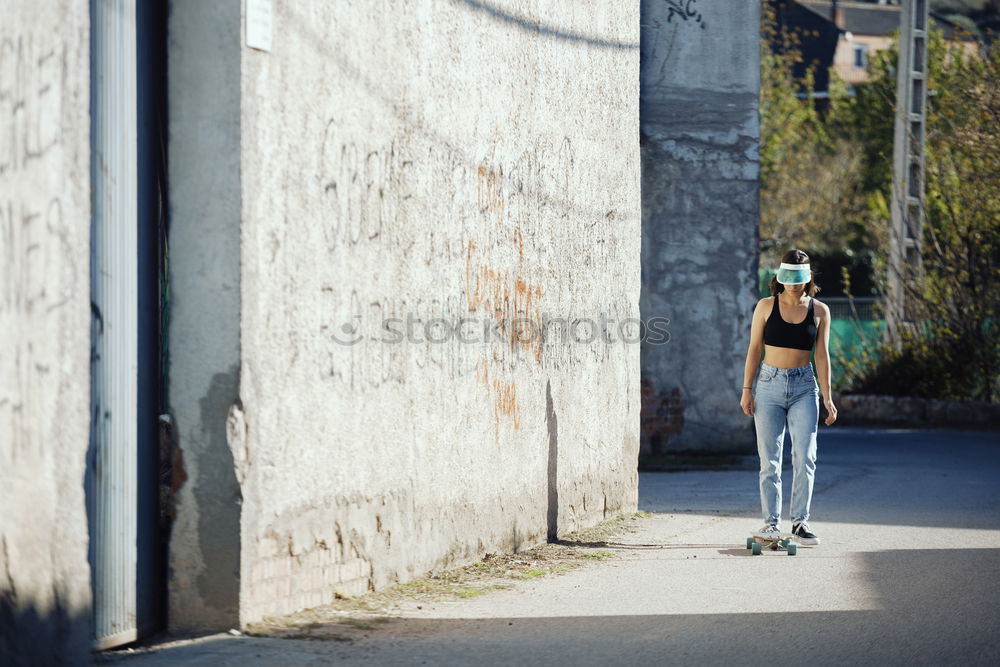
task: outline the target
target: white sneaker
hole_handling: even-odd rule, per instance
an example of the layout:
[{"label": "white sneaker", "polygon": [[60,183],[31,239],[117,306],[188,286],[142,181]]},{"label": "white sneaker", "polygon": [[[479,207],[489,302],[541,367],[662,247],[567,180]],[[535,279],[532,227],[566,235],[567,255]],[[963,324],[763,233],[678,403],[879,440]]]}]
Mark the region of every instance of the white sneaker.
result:
[{"label": "white sneaker", "polygon": [[780,531],[779,527],[775,524],[765,524],[762,528],[758,530],[756,534],[765,537],[772,536],[780,536]]}]

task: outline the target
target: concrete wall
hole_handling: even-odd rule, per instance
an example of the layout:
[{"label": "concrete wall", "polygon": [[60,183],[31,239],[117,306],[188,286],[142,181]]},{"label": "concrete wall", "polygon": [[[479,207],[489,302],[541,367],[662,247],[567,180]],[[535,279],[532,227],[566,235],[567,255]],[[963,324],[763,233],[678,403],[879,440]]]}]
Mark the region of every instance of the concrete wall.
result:
[{"label": "concrete wall", "polygon": [[225,629],[238,624],[240,492],[226,436],[226,419],[238,396],[240,356],[240,52],[241,0],[175,0],[170,9],[168,33],[168,133],[170,218],[169,245],[170,288],[168,341],[169,407],[173,419],[172,500],[174,520],[169,551],[169,628],[175,631]]},{"label": "concrete wall", "polygon": [[90,153],[88,4],[69,0],[40,2],[21,1],[5,4],[0,25],[0,480],[0,664],[83,664],[89,654],[90,578],[84,492],[84,475],[88,438],[90,335],[89,282]]},{"label": "concrete wall", "polygon": [[641,133],[643,181],[642,316],[669,318],[669,341],[662,345],[644,344],[642,351],[642,448],[647,454],[678,450],[740,450],[753,448],[752,421],[738,409],[752,311],[756,301],[758,240],[759,48],[759,0],[693,0],[683,3],[660,0],[643,0]]},{"label": "concrete wall", "polygon": [[[243,495],[241,621],[329,602],[336,587],[354,595],[413,578],[431,569],[474,561],[488,551],[522,549],[637,506],[639,345],[601,342],[562,345],[514,335],[510,320],[519,316],[538,326],[544,317],[636,319],[639,305],[640,196],[638,136],[639,12],[635,4],[568,0],[501,2],[313,2],[275,2],[272,52],[242,48],[242,342],[239,407],[232,412],[229,436]],[[380,335],[382,317],[413,318],[473,319],[466,332],[481,342],[483,324],[506,323],[491,343],[461,342],[438,326],[430,332],[441,341],[389,343],[363,338],[353,345],[335,341]]]}]

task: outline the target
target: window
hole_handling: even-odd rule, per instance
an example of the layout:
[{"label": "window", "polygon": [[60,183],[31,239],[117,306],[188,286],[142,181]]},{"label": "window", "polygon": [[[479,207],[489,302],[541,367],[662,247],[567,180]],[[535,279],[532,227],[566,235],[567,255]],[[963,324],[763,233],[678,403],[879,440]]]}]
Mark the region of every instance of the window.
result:
[{"label": "window", "polygon": [[853,67],[859,69],[867,69],[868,53],[868,46],[864,44],[853,44]]}]

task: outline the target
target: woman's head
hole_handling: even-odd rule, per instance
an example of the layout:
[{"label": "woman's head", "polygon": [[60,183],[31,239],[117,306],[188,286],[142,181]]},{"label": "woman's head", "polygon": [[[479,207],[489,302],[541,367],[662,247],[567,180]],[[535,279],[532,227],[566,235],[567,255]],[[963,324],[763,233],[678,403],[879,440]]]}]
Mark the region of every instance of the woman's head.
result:
[{"label": "woman's head", "polygon": [[[785,267],[780,269],[777,275],[771,279],[770,287],[773,296],[785,291],[797,297],[804,295],[812,297],[820,291],[813,278],[815,274],[813,267],[809,266],[810,262],[809,257],[804,251],[794,249],[785,253],[781,259],[781,263]],[[791,283],[796,277],[808,275],[807,283]],[[808,274],[804,271],[795,271],[792,265],[808,265]],[[785,283],[779,282],[779,276]]]}]

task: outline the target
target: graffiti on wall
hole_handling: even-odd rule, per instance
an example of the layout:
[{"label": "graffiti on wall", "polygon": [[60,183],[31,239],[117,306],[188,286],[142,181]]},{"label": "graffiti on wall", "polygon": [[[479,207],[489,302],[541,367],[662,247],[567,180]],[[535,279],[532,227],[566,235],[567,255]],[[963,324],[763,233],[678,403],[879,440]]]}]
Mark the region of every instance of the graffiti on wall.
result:
[{"label": "graffiti on wall", "polygon": [[699,0],[663,0],[667,6],[667,23],[673,23],[675,18],[680,22],[689,22],[694,25],[698,25],[702,29],[707,29],[707,24],[703,15],[699,10],[697,6]]},{"label": "graffiti on wall", "polygon": [[[351,142],[338,142],[336,122],[327,124],[320,160],[322,168],[317,180],[323,211],[322,227],[327,252],[334,254],[348,250],[364,252],[410,266],[462,267],[458,288],[465,299],[458,301],[448,296],[418,304],[395,295],[364,303],[359,293],[352,296],[331,283],[322,287],[327,305],[322,326],[323,335],[352,334],[351,322],[368,320],[373,315],[403,318],[416,307],[433,308],[420,314],[426,317],[445,318],[477,313],[494,317],[510,348],[528,353],[508,360],[509,369],[525,361],[543,362],[542,344],[518,338],[515,320],[526,318],[539,325],[542,284],[529,274],[538,270],[537,258],[548,253],[556,242],[571,245],[586,254],[610,261],[606,234],[615,221],[613,213],[598,217],[580,230],[570,229],[573,213],[565,205],[571,201],[575,154],[569,138],[554,146],[545,138],[513,160],[500,160],[493,155],[469,167],[462,156],[448,147],[430,144],[420,150],[399,140],[383,147],[364,147]],[[476,362],[451,365],[451,370],[460,376],[474,371]],[[419,192],[439,192],[436,202],[414,194]],[[449,215],[439,226],[427,221]],[[556,356],[550,360],[555,364],[564,363]],[[526,235],[526,226],[537,231]]]},{"label": "graffiti on wall", "polygon": [[646,454],[661,455],[669,452],[671,440],[683,431],[685,420],[685,403],[680,388],[674,387],[658,391],[653,380],[644,376],[640,385],[641,404],[640,419],[640,435],[641,451]]},{"label": "graffiti on wall", "polygon": [[66,46],[58,50],[41,35],[29,33],[15,36],[0,35],[0,151],[0,177],[8,177],[12,174],[30,168],[33,163],[44,160],[47,154],[62,142],[61,112],[63,103],[62,94],[66,72]]},{"label": "graffiti on wall", "polygon": [[66,336],[59,335],[64,327],[62,308],[70,301],[77,278],[77,254],[73,252],[61,194],[66,190],[62,122],[64,88],[66,84],[66,46],[59,46],[47,35],[30,32],[14,35],[0,33],[0,194],[0,336],[0,431],[12,439],[2,451],[17,460],[19,454],[27,454],[42,446],[44,421],[39,421],[38,411],[53,403],[62,359],[68,354]]},{"label": "graffiti on wall", "polygon": [[[302,365],[301,373],[353,390],[374,391],[415,382],[414,369],[433,372],[450,381],[474,379],[493,409],[495,423],[518,429],[522,415],[515,379],[523,368],[557,370],[603,362],[622,352],[579,319],[593,318],[601,307],[616,318],[639,316],[631,301],[600,288],[584,312],[574,290],[588,291],[587,282],[606,284],[624,264],[616,238],[621,226],[612,192],[586,194],[595,210],[580,210],[576,150],[572,139],[541,136],[515,151],[505,149],[500,128],[477,159],[449,144],[402,131],[383,144],[359,140],[353,121],[327,117],[322,122],[322,140],[316,155],[318,169],[299,199],[320,203],[316,224],[269,226],[266,236],[272,236],[265,275],[301,290],[300,266],[315,264],[321,277],[330,265],[329,276],[312,282],[318,293],[313,336],[290,324],[293,313],[266,308],[266,327],[287,330],[292,365]],[[560,281],[547,286],[553,269],[545,262],[558,248]],[[312,255],[301,258],[302,233],[317,242]],[[358,280],[344,281],[344,266],[359,267]],[[282,188],[297,187],[294,176]],[[276,212],[291,221],[295,214]],[[567,336],[583,342],[566,344]]]}]

